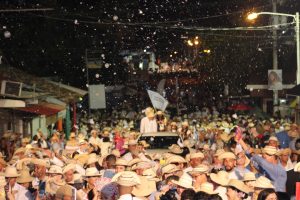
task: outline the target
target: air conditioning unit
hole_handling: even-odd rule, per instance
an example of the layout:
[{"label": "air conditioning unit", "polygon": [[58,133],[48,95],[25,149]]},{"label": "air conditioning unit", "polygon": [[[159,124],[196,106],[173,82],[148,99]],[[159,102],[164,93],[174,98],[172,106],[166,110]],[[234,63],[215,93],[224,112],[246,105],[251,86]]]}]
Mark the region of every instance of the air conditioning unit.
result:
[{"label": "air conditioning unit", "polygon": [[16,82],[3,80],[1,84],[1,93],[2,95],[13,96],[19,97],[21,96],[22,88],[22,84],[24,84],[20,82]]}]

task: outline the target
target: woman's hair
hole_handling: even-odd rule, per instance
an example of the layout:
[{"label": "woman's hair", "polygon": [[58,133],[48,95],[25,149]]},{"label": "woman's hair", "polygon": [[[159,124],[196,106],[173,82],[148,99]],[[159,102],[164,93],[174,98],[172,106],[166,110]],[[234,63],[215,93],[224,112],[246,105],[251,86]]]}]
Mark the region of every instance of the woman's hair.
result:
[{"label": "woman's hair", "polygon": [[210,195],[204,192],[200,192],[202,191],[198,192],[194,195],[194,196],[193,200],[210,200]]},{"label": "woman's hair", "polygon": [[182,192],[181,196],[181,200],[193,200],[193,199],[195,195],[195,191],[192,189],[186,189]]},{"label": "woman's hair", "polygon": [[260,192],[258,196],[257,200],[265,200],[269,194],[275,193],[275,190],[270,188],[266,189],[265,189]]},{"label": "woman's hair", "polygon": [[239,192],[239,196],[242,198],[240,199],[247,199],[248,198],[248,194],[247,194],[232,186],[228,186],[233,190],[235,190],[238,194]]},{"label": "woman's hair", "polygon": [[222,200],[222,198],[217,194],[213,194],[215,195],[210,195],[210,196],[209,200]]}]

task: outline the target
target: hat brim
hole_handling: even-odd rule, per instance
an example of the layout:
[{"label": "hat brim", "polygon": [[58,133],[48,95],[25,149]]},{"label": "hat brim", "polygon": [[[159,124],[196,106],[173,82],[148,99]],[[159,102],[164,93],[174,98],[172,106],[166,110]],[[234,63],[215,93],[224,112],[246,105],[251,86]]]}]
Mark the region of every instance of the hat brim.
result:
[{"label": "hat brim", "polygon": [[191,186],[188,186],[183,184],[178,181],[174,180],[170,181],[176,185],[180,186],[187,189],[195,189]]},{"label": "hat brim", "polygon": [[217,192],[209,191],[205,190],[201,190],[201,189],[198,191],[206,193],[210,195],[220,194]]},{"label": "hat brim", "polygon": [[211,175],[210,173],[210,177],[212,181],[222,186],[224,186],[228,185],[228,181],[230,180],[225,181],[224,179],[220,179],[217,175],[217,174],[212,173]]}]

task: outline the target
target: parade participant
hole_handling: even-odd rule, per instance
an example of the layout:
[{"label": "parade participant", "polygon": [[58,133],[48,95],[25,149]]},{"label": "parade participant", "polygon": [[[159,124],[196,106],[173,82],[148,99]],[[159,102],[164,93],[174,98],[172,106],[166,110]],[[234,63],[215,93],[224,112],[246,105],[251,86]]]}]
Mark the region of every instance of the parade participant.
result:
[{"label": "parade participant", "polygon": [[252,192],[254,191],[255,183],[256,180],[255,173],[251,172],[247,172],[249,173],[245,173],[242,181],[250,188],[251,192]]},{"label": "parade participant", "polygon": [[136,140],[129,140],[127,146],[128,144],[128,152],[124,155],[122,156],[125,160],[130,161],[133,159],[138,157],[137,142]]},{"label": "parade participant", "polygon": [[47,172],[48,176],[48,178],[46,182],[46,189],[47,197],[51,197],[53,198],[57,191],[61,186],[65,185],[65,180],[64,182],[62,168],[58,166],[54,165],[53,164]]},{"label": "parade participant", "polygon": [[155,114],[153,108],[149,107],[145,110],[146,117],[142,118],[140,125],[140,133],[146,133],[157,132],[158,128],[157,122],[155,118]]},{"label": "parade participant", "polygon": [[182,172],[175,164],[166,164],[168,165],[164,165],[161,169],[162,180],[166,180],[168,177],[178,174],[176,175],[180,174],[181,176]]},{"label": "parade participant", "polygon": [[115,172],[117,173],[125,171],[127,166],[128,166],[128,162],[124,159],[120,158],[121,159],[117,159],[115,163]]},{"label": "parade participant", "polygon": [[204,154],[201,152],[197,152],[195,153],[191,153],[190,155],[190,159],[189,163],[191,168],[195,168],[195,167],[200,165],[201,164],[203,159],[204,159]]},{"label": "parade participant", "polygon": [[229,179],[242,179],[242,176],[239,175],[237,170],[236,167],[236,157],[234,153],[230,152],[223,152],[218,158],[223,160],[223,164],[225,171],[227,171],[229,175]]},{"label": "parade participant", "polygon": [[78,141],[77,141],[75,132],[71,132],[69,138],[69,139],[66,144],[65,151],[66,149],[67,153],[70,153],[71,154],[77,150],[78,150],[79,146]]},{"label": "parade participant", "polygon": [[272,147],[278,148],[279,146],[279,139],[278,141],[277,137],[273,136],[271,136],[268,141],[267,145],[270,146],[274,146]]},{"label": "parade participant", "polygon": [[5,190],[6,196],[9,200],[14,200],[17,196],[18,191],[21,187],[16,181],[20,174],[18,173],[16,168],[12,166],[7,166],[9,167],[6,167],[4,175],[6,180]]},{"label": "parade participant", "polygon": [[173,132],[177,132],[178,130],[177,123],[173,121],[172,123],[171,121],[170,127],[170,131]]},{"label": "parade participant", "polygon": [[185,189],[193,189],[193,180],[192,178],[189,174],[185,173],[179,178],[179,180],[178,181],[174,180],[171,182],[177,186],[176,193],[177,200],[178,198],[179,200],[182,193]]},{"label": "parade participant", "polygon": [[165,117],[163,112],[161,111],[157,111],[156,115],[156,119],[158,126],[158,131],[161,132],[166,131],[167,121],[166,117]]},{"label": "parade participant", "polygon": [[101,140],[98,136],[98,131],[94,129],[91,131],[91,135],[89,139],[89,143],[92,144],[99,145],[101,142]]},{"label": "parade participant", "polygon": [[257,200],[277,200],[278,198],[276,193],[274,189],[265,189],[261,191],[258,196]]},{"label": "parade participant", "polygon": [[132,192],[134,188],[134,186],[141,184],[140,180],[138,176],[135,172],[128,171],[124,171],[117,174],[113,177],[112,182],[116,182],[118,184],[119,192],[119,196],[118,200],[138,200],[140,199],[132,196]]},{"label": "parade participant", "polygon": [[230,179],[227,185],[227,194],[228,200],[240,200],[247,199],[249,194],[250,190],[242,181],[234,179]]},{"label": "parade participant", "polygon": [[45,198],[46,196],[46,185],[47,177],[46,175],[47,167],[49,167],[49,162],[45,161],[47,160],[37,159],[32,159],[32,163],[34,164],[34,175],[35,179],[32,182],[32,184],[33,188],[37,189],[37,194],[35,195],[39,198]]},{"label": "parade participant", "polygon": [[73,164],[69,164],[65,166],[63,170],[63,174],[65,182],[68,183],[72,182],[72,181],[74,178],[75,165]]},{"label": "parade participant", "polygon": [[226,193],[227,192],[226,185],[228,184],[229,180],[228,173],[225,171],[219,171],[217,174],[213,173],[210,174],[210,178],[212,182],[215,186],[215,191],[218,192],[219,196],[223,199],[221,200],[226,200],[228,199]]},{"label": "parade participant", "polygon": [[288,171],[294,168],[294,164],[291,162],[290,157],[291,152],[290,148],[285,148],[287,149],[283,149],[279,151],[279,158],[281,165],[286,169],[284,170]]},{"label": "parade participant", "polygon": [[86,194],[89,200],[90,199],[99,199],[96,197],[100,195],[95,186],[97,180],[101,175],[97,169],[98,168],[93,167],[91,168],[87,168],[84,176],[87,182],[87,184],[85,188],[83,188],[83,190]]},{"label": "parade participant", "polygon": [[[262,153],[263,153],[262,157],[258,155],[253,155],[251,159],[251,160],[257,169],[263,174],[274,182],[275,190],[281,192],[285,192],[286,190],[285,186],[287,178],[287,176],[286,172],[284,168],[280,163],[277,158],[278,150],[273,146],[265,146]],[[245,151],[249,152],[250,149],[243,140],[244,139],[241,139],[238,141],[245,150]]]},{"label": "parade participant", "polygon": [[260,192],[264,190],[265,189],[274,189],[274,187],[270,180],[267,178],[263,176],[260,176],[254,183],[254,189],[253,196],[253,200],[257,200],[257,198]]},{"label": "parade participant", "polygon": [[189,125],[188,121],[185,121],[181,123],[181,128],[178,129],[178,131],[181,136],[183,141],[190,138],[192,134],[191,130],[189,129]]},{"label": "parade participant", "polygon": [[31,176],[30,175],[28,170],[27,169],[23,169],[25,170],[22,170],[19,177],[18,177],[16,181],[20,186],[16,195],[15,200],[34,200],[34,197],[32,193],[28,190],[31,186],[32,182],[34,178]]},{"label": "parade participant", "polygon": [[193,187],[196,192],[200,191],[200,186],[203,184],[208,182],[208,177],[209,167],[207,165],[201,164],[199,165],[192,169],[193,170],[187,173],[192,176],[193,180]]},{"label": "parade participant", "polygon": [[223,160],[218,158],[220,157],[219,156],[225,152],[224,149],[218,149],[215,153],[214,155],[213,153],[213,159],[211,172],[213,173],[217,173],[219,171],[223,170]]}]

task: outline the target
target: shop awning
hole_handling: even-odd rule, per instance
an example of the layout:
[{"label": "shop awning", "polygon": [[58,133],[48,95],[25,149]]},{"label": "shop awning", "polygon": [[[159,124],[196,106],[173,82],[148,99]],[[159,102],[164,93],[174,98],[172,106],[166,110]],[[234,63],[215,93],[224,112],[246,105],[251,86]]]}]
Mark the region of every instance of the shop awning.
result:
[{"label": "shop awning", "polygon": [[62,110],[64,109],[64,107],[52,104],[38,104],[34,105],[30,105],[26,107],[22,108],[17,108],[17,110],[18,110],[35,114],[39,115],[43,115],[50,116],[56,114]]}]

